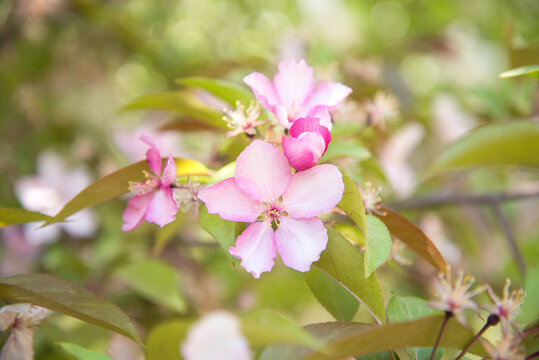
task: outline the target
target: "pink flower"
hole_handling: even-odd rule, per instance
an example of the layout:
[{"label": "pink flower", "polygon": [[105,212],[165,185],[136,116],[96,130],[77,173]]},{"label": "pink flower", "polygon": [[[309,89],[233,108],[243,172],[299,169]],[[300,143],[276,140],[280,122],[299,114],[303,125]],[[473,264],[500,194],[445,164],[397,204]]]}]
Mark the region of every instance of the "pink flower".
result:
[{"label": "pink flower", "polygon": [[291,137],[283,137],[282,144],[284,153],[292,167],[298,171],[304,170],[316,165],[327,149],[328,144],[331,140],[331,135],[328,129],[320,124],[320,119],[311,117],[296,119],[290,129],[290,133]]},{"label": "pink flower", "polygon": [[[274,264],[274,259],[278,251],[285,265],[302,272],[308,271],[312,263],[319,259],[320,254],[326,247],[328,239],[327,231],[322,222],[317,216],[332,209],[342,198],[344,187],[341,173],[334,165],[321,165],[293,174],[286,158],[279,150],[272,145],[256,139],[237,157],[235,177],[224,180],[199,192],[199,197],[206,205],[210,213],[217,214],[225,220],[251,223],[238,238],[235,247],[228,248],[231,254],[242,260],[241,265],[257,279],[262,272],[270,271]],[[276,232],[272,227],[272,221],[277,226]]]},{"label": "pink flower", "polygon": [[328,111],[332,110],[346,98],[353,91],[348,87],[338,82],[323,82],[314,87],[313,68],[307,65],[305,61],[301,59],[298,64],[292,59],[287,59],[280,62],[278,66],[279,70],[272,82],[263,74],[256,72],[249,74],[243,80],[253,91],[256,97],[263,107],[274,114],[281,125],[288,129],[297,118],[312,116],[319,117],[322,125],[331,130],[331,120]]},{"label": "pink flower", "polygon": [[131,231],[139,225],[145,219],[149,222],[155,223],[162,227],[174,220],[177,212],[177,205],[173,198],[173,191],[171,186],[175,181],[177,172],[176,165],[172,156],[170,155],[162,172],[162,164],[160,152],[149,137],[143,135],[139,138],[151,147],[146,153],[147,162],[149,167],[153,174],[145,173],[147,180],[137,183],[130,183],[130,190],[137,193],[130,199],[122,216],[124,223],[122,227],[122,231]]}]

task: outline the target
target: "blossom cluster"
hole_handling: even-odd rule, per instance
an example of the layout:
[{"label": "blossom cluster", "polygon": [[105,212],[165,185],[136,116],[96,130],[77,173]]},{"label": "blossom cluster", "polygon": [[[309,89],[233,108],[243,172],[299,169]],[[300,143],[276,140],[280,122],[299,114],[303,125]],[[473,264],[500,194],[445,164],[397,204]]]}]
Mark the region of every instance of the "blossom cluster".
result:
[{"label": "blossom cluster", "polygon": [[[223,220],[250,223],[237,239],[236,245],[228,250],[232,255],[242,260],[240,264],[256,278],[273,267],[275,257],[279,254],[284,264],[298,271],[308,271],[312,263],[318,260],[328,241],[327,230],[318,216],[332,209],[341,200],[344,189],[341,173],[334,165],[317,165],[330,143],[332,126],[330,113],[352,92],[351,88],[336,82],[323,82],[315,85],[312,67],[308,66],[304,60],[287,59],[279,63],[279,70],[272,81],[258,71],[246,76],[243,81],[252,89],[260,105],[274,115],[277,123],[283,128],[284,137],[277,141],[268,142],[256,138],[256,128],[267,123],[258,119],[260,112],[256,104],[251,104],[247,110],[239,103],[236,111],[226,111],[225,120],[233,130],[225,136],[229,137],[244,133],[253,140],[236,159],[235,176],[203,189],[194,198],[202,200],[210,214],[218,214]],[[141,140],[151,147],[146,154],[149,169],[144,182],[130,183],[130,190],[136,193],[129,201],[123,216],[123,231],[131,231],[144,220],[163,226],[174,220],[177,210],[174,194],[176,175],[174,159],[170,156],[162,170],[161,154],[150,138],[142,136]]]}]

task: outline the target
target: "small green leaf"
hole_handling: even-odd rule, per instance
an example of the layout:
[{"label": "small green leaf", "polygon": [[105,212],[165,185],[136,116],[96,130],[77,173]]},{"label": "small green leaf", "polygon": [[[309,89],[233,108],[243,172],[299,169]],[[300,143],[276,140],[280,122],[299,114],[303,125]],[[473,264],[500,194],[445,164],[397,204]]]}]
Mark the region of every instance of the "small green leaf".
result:
[{"label": "small green leaf", "polygon": [[0,228],[7,226],[39,221],[46,221],[52,218],[47,215],[40,213],[17,208],[0,208]]},{"label": "small green leaf", "polygon": [[[366,222],[365,211],[362,198],[357,186],[347,175],[343,174],[343,180],[345,187],[343,196],[341,200],[337,206],[350,216],[359,229],[364,238],[366,237]],[[363,245],[358,243],[357,245]]]},{"label": "small green leaf", "polygon": [[135,99],[123,108],[122,111],[139,110],[149,110],[151,109],[172,111],[188,118],[194,118],[205,122],[218,128],[227,129],[227,124],[222,118],[222,114],[203,103],[188,91],[177,91],[173,92],[169,92],[144,95]]},{"label": "small green leaf", "polygon": [[187,305],[179,289],[178,274],[174,268],[160,261],[154,260],[149,260],[145,261],[138,261],[121,267],[115,272],[115,276],[122,280],[132,289],[149,300],[179,313],[185,312]]},{"label": "small green leaf", "polygon": [[202,228],[215,238],[228,255],[235,265],[237,263],[237,259],[233,258],[228,251],[229,247],[234,246],[237,238],[244,230],[244,224],[240,222],[234,222],[223,220],[217,215],[209,214],[206,207],[201,205],[199,213],[199,217]]},{"label": "small green leaf", "polygon": [[333,279],[314,266],[313,266],[309,272],[305,273],[306,280],[313,293],[317,299],[326,309],[331,314],[339,321],[351,321],[359,308],[359,302],[346,290]]},{"label": "small green leaf", "polygon": [[16,302],[26,302],[49,309],[49,310],[65,314],[92,324],[114,331],[130,338],[140,343],[135,329],[129,318],[122,310],[112,303],[95,295],[88,290],[64,279],[47,274],[31,274],[29,275],[17,275],[0,278],[0,298]]},{"label": "small green leaf", "polygon": [[296,344],[314,348],[319,345],[319,341],[303,328],[295,323],[276,312],[268,310],[258,310],[246,314],[241,317],[242,329],[243,333],[249,341],[252,346],[266,346],[272,344]]},{"label": "small green leaf", "polygon": [[58,345],[67,353],[74,359],[79,360],[113,360],[107,356],[84,348],[78,345],[69,343],[59,343]]},{"label": "small green leaf", "polygon": [[360,160],[365,160],[371,156],[370,152],[364,147],[360,145],[355,144],[336,141],[331,141],[326,151],[321,160],[321,162],[326,162],[332,159],[342,157],[351,157]]},{"label": "small green leaf", "polygon": [[180,353],[180,346],[185,337],[188,330],[193,323],[193,320],[173,320],[161,323],[151,329],[145,341],[146,349],[146,356],[147,360],[182,360],[182,357]]},{"label": "small green leaf", "polygon": [[[145,180],[144,171],[150,172],[146,161],[141,161],[127,166],[99,179],[84,189],[72,199],[52,218],[47,221],[44,225],[62,221],[71,215],[85,208],[95,205],[122,195],[128,192],[129,182],[136,182]],[[175,158],[178,176],[197,175],[208,175],[208,169],[202,164],[196,161],[178,158]],[[163,157],[163,161],[167,160]]]},{"label": "small green leaf", "polygon": [[522,306],[521,312],[518,318],[523,324],[527,324],[538,320],[539,316],[539,306],[537,306],[539,303],[539,267],[529,268],[526,274],[524,282],[524,289],[526,292],[525,302]]},{"label": "small green leaf", "polygon": [[[319,261],[313,264],[317,267],[324,273],[329,276],[365,306],[372,315],[375,315],[380,323],[384,321],[385,317],[384,303],[379,284],[375,274],[365,278],[363,257],[359,250],[355,247],[338,232],[333,228],[328,226],[328,244],[326,250],[322,253]],[[332,305],[321,303],[329,310]],[[325,299],[322,294],[318,294],[316,298]],[[314,292],[319,289],[311,288]]]},{"label": "small green leaf", "polygon": [[501,78],[509,78],[521,76],[528,76],[532,77],[539,78],[539,65],[526,65],[528,66],[524,66],[505,71],[498,76]]},{"label": "small green leaf", "polygon": [[382,208],[380,212],[375,214],[387,227],[390,233],[402,241],[414,251],[414,252],[434,266],[439,272],[447,273],[449,266],[435,245],[420,228],[399,214],[387,208]]},{"label": "small green leaf", "polygon": [[251,92],[250,92],[245,88],[234,83],[209,78],[199,77],[192,77],[188,78],[181,78],[176,80],[177,83],[181,85],[186,85],[201,88],[220,98],[234,107],[236,106],[236,102],[239,101],[244,105],[249,106],[250,102],[255,99]]},{"label": "small green leaf", "polygon": [[155,242],[152,251],[152,256],[157,257],[167,245],[175,236],[177,237],[182,226],[184,225],[186,216],[181,211],[177,213],[176,218],[173,222],[167,224],[161,228],[157,229],[155,238]]},{"label": "small green leaf", "polygon": [[367,278],[382,264],[389,258],[391,251],[391,236],[385,224],[377,218],[371,215],[367,215],[366,218],[367,229],[365,259],[365,275]]},{"label": "small green leaf", "polygon": [[460,169],[473,166],[491,165],[539,166],[539,122],[525,121],[520,121],[507,124],[486,126],[471,131],[448,146],[439,156],[432,167],[431,172],[437,172],[443,170]]}]

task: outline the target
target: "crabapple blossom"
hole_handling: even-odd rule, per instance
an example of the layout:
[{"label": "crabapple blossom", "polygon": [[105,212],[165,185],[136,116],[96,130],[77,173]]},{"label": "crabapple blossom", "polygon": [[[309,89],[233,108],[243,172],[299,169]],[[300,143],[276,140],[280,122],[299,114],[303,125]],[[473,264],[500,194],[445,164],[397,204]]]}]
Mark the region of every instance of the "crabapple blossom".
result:
[{"label": "crabapple blossom", "polygon": [[187,360],[212,360],[216,359],[227,360],[251,360],[253,357],[246,339],[241,332],[241,326],[239,321],[234,315],[224,311],[216,311],[206,315],[191,327],[188,332],[185,340],[180,347],[180,351],[183,357]]},{"label": "crabapple blossom", "polygon": [[124,223],[122,227],[122,231],[131,231],[139,225],[145,219],[149,222],[155,223],[162,227],[175,219],[178,208],[173,196],[172,186],[176,178],[177,171],[175,161],[170,154],[163,170],[161,156],[159,151],[151,139],[143,134],[140,139],[151,147],[146,151],[146,157],[148,165],[152,173],[144,172],[147,178],[144,182],[130,183],[130,190],[135,192],[135,195],[130,199],[122,216]]},{"label": "crabapple blossom", "polygon": [[[319,259],[320,254],[326,247],[328,239],[327,231],[322,222],[317,216],[332,209],[342,198],[344,187],[340,171],[333,165],[318,165],[306,170],[293,174],[286,158],[277,148],[270,144],[256,139],[237,158],[235,176],[224,180],[200,191],[198,196],[205,204],[209,213],[218,215],[225,220],[251,223],[237,239],[236,246],[228,248],[231,254],[242,260],[241,265],[257,279],[262,272],[270,271],[274,264],[274,259],[278,252],[285,265],[301,272],[308,271],[312,263]],[[275,232],[272,227],[272,222],[277,228]]]},{"label": "crabapple blossom", "polygon": [[327,149],[328,144],[331,140],[331,135],[328,129],[320,124],[319,118],[308,117],[298,119],[294,121],[290,129],[290,137],[283,137],[282,141],[283,151],[291,166],[298,171],[304,170],[316,165]]},{"label": "crabapple blossom", "polygon": [[284,59],[278,65],[279,71],[274,77],[273,82],[261,73],[255,72],[244,77],[244,81],[253,91],[256,97],[262,106],[274,114],[281,125],[288,129],[296,119],[309,116],[319,117],[322,125],[331,130],[331,119],[328,112],[337,107],[352,91],[349,87],[337,82],[321,82],[315,88],[314,83],[313,68],[307,65],[305,61],[301,59],[298,63],[293,59]]},{"label": "crabapple blossom", "polygon": [[231,130],[224,135],[227,137],[232,137],[244,133],[249,136],[253,137],[256,133],[256,127],[266,123],[263,121],[259,121],[258,119],[260,115],[260,105],[256,102],[252,101],[247,109],[238,100],[236,103],[236,110],[233,111],[228,109],[222,110],[227,114],[223,118],[227,123]]},{"label": "crabapple blossom", "polygon": [[493,303],[493,305],[486,305],[483,307],[493,314],[497,315],[500,318],[503,334],[508,334],[523,302],[525,295],[523,290],[519,288],[510,292],[509,290],[511,282],[510,279],[506,279],[502,299],[499,298],[488,284],[485,284],[488,296]]}]

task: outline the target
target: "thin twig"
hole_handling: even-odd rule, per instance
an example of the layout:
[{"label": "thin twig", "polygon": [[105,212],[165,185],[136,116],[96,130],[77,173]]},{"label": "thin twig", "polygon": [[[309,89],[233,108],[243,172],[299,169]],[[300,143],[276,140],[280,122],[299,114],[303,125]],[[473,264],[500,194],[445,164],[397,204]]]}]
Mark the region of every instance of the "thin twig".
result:
[{"label": "thin twig", "polygon": [[519,249],[514,235],[510,225],[503,211],[499,202],[492,204],[492,208],[505,234],[505,237],[522,276],[524,276],[526,271],[526,264],[524,259]]},{"label": "thin twig", "polygon": [[531,199],[539,196],[539,189],[535,189],[530,191],[506,192],[479,194],[435,194],[423,197],[390,203],[387,204],[388,207],[396,210],[403,209],[425,208],[434,207],[458,205],[489,205],[506,201]]},{"label": "thin twig", "polygon": [[527,356],[526,356],[525,360],[527,360],[537,357],[539,357],[539,351],[535,351],[537,352],[531,354]]},{"label": "thin twig", "polygon": [[498,324],[500,320],[498,316],[494,314],[491,314],[487,319],[486,323],[483,327],[472,339],[466,346],[458,356],[455,360],[459,360],[467,353],[470,348],[483,334],[489,327],[494,326]]},{"label": "thin twig", "polygon": [[429,360],[433,360],[440,342],[446,326],[449,320],[453,314],[449,310],[445,312],[444,320],[438,334],[437,338],[433,347],[431,355],[429,359]]}]

